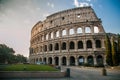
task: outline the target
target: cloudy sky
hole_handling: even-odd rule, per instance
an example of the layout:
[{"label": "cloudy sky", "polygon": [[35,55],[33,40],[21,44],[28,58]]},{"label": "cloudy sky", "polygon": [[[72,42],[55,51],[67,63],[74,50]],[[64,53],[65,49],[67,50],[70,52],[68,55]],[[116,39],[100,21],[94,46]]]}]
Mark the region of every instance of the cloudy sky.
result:
[{"label": "cloudy sky", "polygon": [[53,13],[63,10],[77,7],[90,6],[93,8],[99,18],[101,18],[103,26],[106,32],[119,33],[120,33],[120,0],[0,0],[0,44],[5,44],[13,48],[16,52],[16,54],[21,54],[25,56],[29,56],[30,37],[32,27],[39,21],[43,21],[46,17],[47,16]]}]

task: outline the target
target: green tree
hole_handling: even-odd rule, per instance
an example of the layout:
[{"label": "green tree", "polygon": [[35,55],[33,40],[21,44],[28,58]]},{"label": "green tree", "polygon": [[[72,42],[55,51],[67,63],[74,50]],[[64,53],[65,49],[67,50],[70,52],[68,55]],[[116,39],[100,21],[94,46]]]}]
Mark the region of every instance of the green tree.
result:
[{"label": "green tree", "polygon": [[112,43],[111,41],[112,45],[111,47],[112,51],[112,56],[113,66],[117,66],[118,64],[117,59],[118,59],[116,54],[117,50],[117,46],[114,40],[115,40],[114,35],[112,38]]},{"label": "green tree", "polygon": [[120,64],[120,35],[118,33],[118,44],[117,48],[118,46],[117,50],[117,54],[118,60],[118,64]]},{"label": "green tree", "polygon": [[10,48],[4,44],[0,44],[0,63],[5,63],[9,61],[10,54],[11,55],[12,55],[16,52],[11,48]]},{"label": "green tree", "polygon": [[106,52],[106,63],[111,66],[113,66],[112,56],[111,49],[111,43],[109,38],[107,34],[106,33],[105,40],[106,38],[105,42]]},{"label": "green tree", "polygon": [[4,44],[0,44],[0,63],[10,63],[8,64],[17,63],[22,63],[27,62],[27,58],[20,54],[14,55],[15,51],[11,48],[10,48]]},{"label": "green tree", "polygon": [[23,63],[27,62],[27,58],[20,54],[18,54],[17,53],[16,58],[17,63]]}]

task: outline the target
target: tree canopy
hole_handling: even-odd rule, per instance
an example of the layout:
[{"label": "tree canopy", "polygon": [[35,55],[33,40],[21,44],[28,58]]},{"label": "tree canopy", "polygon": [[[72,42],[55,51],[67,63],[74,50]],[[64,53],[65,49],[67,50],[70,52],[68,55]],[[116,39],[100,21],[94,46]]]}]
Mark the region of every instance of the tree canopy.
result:
[{"label": "tree canopy", "polygon": [[7,63],[22,63],[27,61],[27,58],[20,54],[15,55],[14,53],[16,52],[12,49],[14,48],[11,48],[4,44],[0,44],[0,63],[4,63],[2,64]]}]

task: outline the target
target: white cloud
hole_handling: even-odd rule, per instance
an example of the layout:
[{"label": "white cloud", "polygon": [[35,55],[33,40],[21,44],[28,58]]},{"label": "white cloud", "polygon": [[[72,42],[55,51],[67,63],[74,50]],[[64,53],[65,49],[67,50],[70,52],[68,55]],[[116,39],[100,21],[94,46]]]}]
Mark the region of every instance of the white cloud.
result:
[{"label": "white cloud", "polygon": [[79,2],[79,7],[91,6],[90,5],[90,4],[86,2],[81,2],[80,4]]},{"label": "white cloud", "polygon": [[52,8],[54,8],[54,4],[53,3],[49,3],[48,1],[47,5]]},{"label": "white cloud", "polygon": [[74,0],[74,5],[77,7],[79,7],[79,4],[78,0]]},{"label": "white cloud", "polygon": [[75,7],[83,7],[90,6],[94,6],[90,3],[88,3],[92,0],[86,0],[83,2],[78,2],[78,0],[74,0],[74,3]]},{"label": "white cloud", "polygon": [[89,2],[92,0],[85,0]]}]

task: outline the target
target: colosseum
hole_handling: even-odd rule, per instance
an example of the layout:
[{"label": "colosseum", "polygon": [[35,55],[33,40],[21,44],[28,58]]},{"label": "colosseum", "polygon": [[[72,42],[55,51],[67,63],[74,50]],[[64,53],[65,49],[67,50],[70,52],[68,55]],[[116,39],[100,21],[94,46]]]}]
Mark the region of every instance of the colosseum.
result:
[{"label": "colosseum", "polygon": [[38,62],[43,62],[47,64],[51,64],[60,66],[64,65],[65,66],[69,66],[73,65],[77,66],[78,65],[82,65],[86,63],[89,64],[93,65],[102,64],[106,64],[105,53],[105,43],[104,45],[105,37],[105,33],[104,28],[103,28],[101,19],[97,17],[92,7],[88,6],[89,7],[81,7],[65,10],[55,13],[46,17],[47,18],[43,21],[40,21],[34,25],[31,31],[30,50],[29,56],[30,62],[30,63],[35,64]]}]

